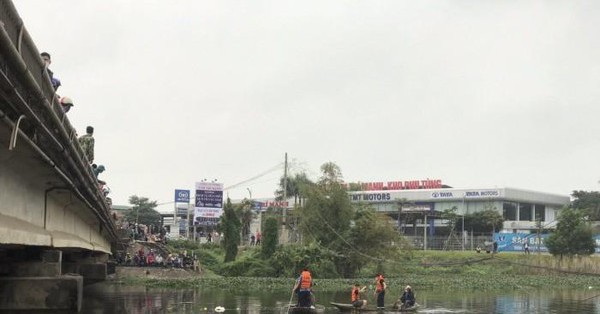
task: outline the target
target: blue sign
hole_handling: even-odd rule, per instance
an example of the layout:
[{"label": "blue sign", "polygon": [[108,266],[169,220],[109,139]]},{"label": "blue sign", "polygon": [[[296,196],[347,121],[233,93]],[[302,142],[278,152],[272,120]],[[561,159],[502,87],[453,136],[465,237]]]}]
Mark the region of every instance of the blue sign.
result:
[{"label": "blue sign", "polygon": [[188,190],[182,190],[176,189],[175,192],[175,202],[188,203],[189,203],[190,199],[190,191]]},{"label": "blue sign", "polygon": [[[498,244],[498,251],[524,251],[524,244],[528,243],[530,252],[538,252],[538,247],[540,252],[549,252],[544,242],[551,234],[540,234],[539,239],[537,234],[520,233],[494,233],[494,239]],[[596,243],[595,253],[600,253],[600,235],[595,235],[594,239]]]}]

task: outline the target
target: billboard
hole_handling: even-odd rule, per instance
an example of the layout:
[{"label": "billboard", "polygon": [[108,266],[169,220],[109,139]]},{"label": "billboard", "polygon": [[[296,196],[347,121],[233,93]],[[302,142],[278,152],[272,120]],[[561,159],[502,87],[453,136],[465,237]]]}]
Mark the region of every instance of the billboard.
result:
[{"label": "billboard", "polygon": [[[539,247],[539,252],[548,252],[548,250],[544,243],[544,242],[551,234],[541,234],[538,239],[537,234],[517,233],[494,233],[494,239],[498,244],[498,251],[524,251],[524,245],[527,241],[531,252],[537,252]],[[594,239],[596,243],[596,247],[595,252],[600,254],[600,235],[595,235]]]},{"label": "billboard", "polygon": [[194,225],[203,220],[202,218],[218,218],[222,215],[223,207],[223,183],[197,182],[195,188],[196,195],[195,196]]}]

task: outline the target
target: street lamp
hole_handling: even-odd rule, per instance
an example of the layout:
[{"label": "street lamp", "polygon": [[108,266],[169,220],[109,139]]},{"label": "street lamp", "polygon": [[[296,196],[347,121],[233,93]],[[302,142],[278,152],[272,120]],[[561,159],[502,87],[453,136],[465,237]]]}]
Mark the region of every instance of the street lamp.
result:
[{"label": "street lamp", "polygon": [[465,240],[464,223],[464,213],[462,216],[462,235],[461,233],[462,241],[462,249],[464,252],[465,248]]},{"label": "street lamp", "polygon": [[249,199],[252,200],[252,193],[250,189],[251,188],[247,188],[247,190],[249,193]]}]

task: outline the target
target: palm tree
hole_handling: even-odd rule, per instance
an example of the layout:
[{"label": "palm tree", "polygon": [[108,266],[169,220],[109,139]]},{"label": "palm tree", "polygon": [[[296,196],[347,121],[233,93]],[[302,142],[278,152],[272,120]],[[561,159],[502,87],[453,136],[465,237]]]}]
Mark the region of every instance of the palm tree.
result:
[{"label": "palm tree", "polygon": [[254,217],[253,207],[253,203],[250,199],[245,199],[237,206],[236,211],[239,218],[240,216],[241,228],[241,232],[243,241],[247,241],[249,236],[251,232],[250,227],[251,222]]},{"label": "palm tree", "polygon": [[[286,196],[289,197],[294,196],[294,207],[298,206],[302,206],[303,200],[306,196],[306,188],[314,183],[307,177],[306,173],[302,172],[303,173],[296,174],[292,177],[288,178],[286,186]],[[284,179],[283,176],[280,180],[280,188],[276,192],[277,200],[283,201],[283,194]]]}]

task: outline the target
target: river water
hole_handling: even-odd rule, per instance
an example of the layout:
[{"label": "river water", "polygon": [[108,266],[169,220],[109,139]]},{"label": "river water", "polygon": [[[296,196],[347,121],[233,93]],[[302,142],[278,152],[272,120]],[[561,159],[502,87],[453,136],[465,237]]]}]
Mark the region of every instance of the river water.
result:
[{"label": "river water", "polygon": [[[269,292],[256,291],[252,292],[203,288],[195,289],[164,289],[122,285],[112,282],[105,282],[85,287],[82,313],[144,313],[215,313],[215,307],[225,307],[225,313],[286,313],[291,295],[291,291]],[[559,314],[582,313],[600,313],[600,291],[593,289],[584,289],[576,291],[558,289],[543,291],[477,293],[465,291],[450,292],[444,291],[416,291],[417,301],[420,305],[417,313],[555,313]],[[317,305],[322,313],[339,313],[339,311],[328,302],[348,303],[349,293],[349,291],[329,292],[315,291]],[[386,295],[386,306],[391,306],[397,297],[393,290]],[[366,297],[372,305],[375,297],[371,294]]]}]

